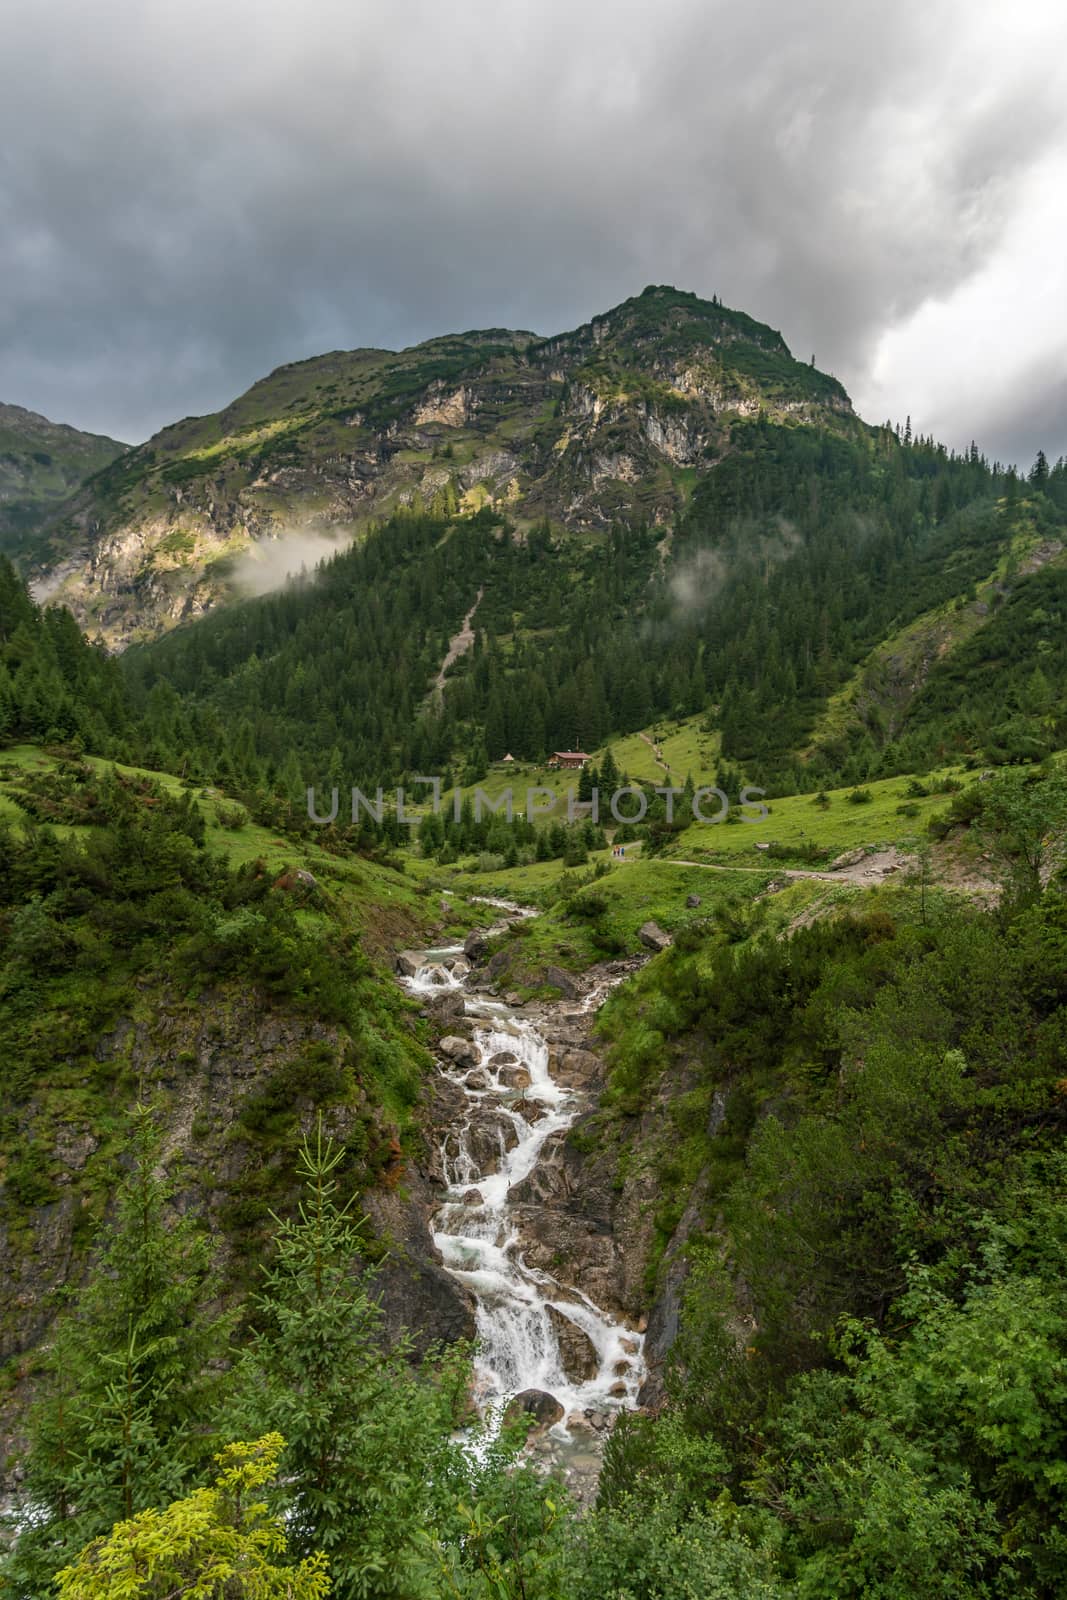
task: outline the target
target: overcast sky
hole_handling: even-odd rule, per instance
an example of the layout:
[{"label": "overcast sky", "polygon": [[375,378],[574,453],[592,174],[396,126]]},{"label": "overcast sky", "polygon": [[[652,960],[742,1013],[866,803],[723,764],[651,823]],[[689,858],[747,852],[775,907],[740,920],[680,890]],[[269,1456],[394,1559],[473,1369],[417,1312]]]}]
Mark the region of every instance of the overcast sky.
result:
[{"label": "overcast sky", "polygon": [[1067,19],[1062,0],[912,0],[894,7],[865,0],[453,0],[93,0],[6,0],[0,9],[0,399],[134,442],[181,415],[217,409],[277,364],[336,347],[407,345],[436,333],[497,324],[559,332],[657,281],[721,297],[780,328],[796,354],[838,374],[870,420],[911,418],[919,430],[1028,464],[1039,445],[1054,457],[1067,449]]}]

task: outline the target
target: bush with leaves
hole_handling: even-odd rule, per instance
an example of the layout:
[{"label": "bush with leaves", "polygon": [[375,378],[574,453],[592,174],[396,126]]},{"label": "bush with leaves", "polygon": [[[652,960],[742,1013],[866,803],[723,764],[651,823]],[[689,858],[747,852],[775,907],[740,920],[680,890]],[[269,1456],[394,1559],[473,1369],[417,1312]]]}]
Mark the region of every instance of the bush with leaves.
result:
[{"label": "bush with leaves", "polygon": [[212,1487],[199,1489],[159,1511],[151,1508],[117,1524],[108,1536],[91,1542],[57,1577],[59,1600],[205,1600],[322,1600],[331,1590],[326,1557],[319,1551],[292,1565],[287,1559],[287,1533],[283,1517],[269,1515],[267,1502],[258,1496],[277,1478],[279,1457],[285,1441],[278,1434],[269,1434],[251,1443],[232,1443],[215,1457],[220,1469]]}]

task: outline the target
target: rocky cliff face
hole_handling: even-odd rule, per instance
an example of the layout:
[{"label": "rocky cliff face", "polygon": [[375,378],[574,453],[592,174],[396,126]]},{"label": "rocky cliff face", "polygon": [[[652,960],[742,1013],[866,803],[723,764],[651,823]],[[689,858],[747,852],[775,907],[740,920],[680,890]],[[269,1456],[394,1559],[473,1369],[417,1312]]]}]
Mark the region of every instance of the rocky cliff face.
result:
[{"label": "rocky cliff face", "polygon": [[219,415],[180,422],[122,458],[65,506],[50,528],[54,548],[65,555],[39,574],[40,593],[69,605],[86,628],[115,647],[157,634],[239,593],[241,558],[295,533],[354,537],[371,521],[407,503],[461,516],[489,502],[506,508],[519,527],[543,517],[574,531],[598,530],[616,521],[668,523],[683,505],[694,472],[709,471],[729,448],[731,421],[760,412],[777,419],[840,427],[852,415],[848,399],[837,381],[793,360],[780,335],[738,312],[668,289],[652,289],[571,333],[546,340],[502,329],[439,339],[398,354],[371,350],[336,353],[278,370]]},{"label": "rocky cliff face", "polygon": [[[91,1268],[91,1244],[97,1228],[109,1213],[118,1113],[138,1094],[155,1104],[165,1131],[164,1162],[182,1181],[178,1203],[209,1220],[223,1281],[240,1293],[255,1285],[271,1210],[296,1202],[293,1141],[315,1120],[312,1098],[294,1084],[294,1064],[309,1057],[326,1062],[343,1048],[335,1030],[306,1016],[266,1007],[248,991],[201,994],[195,1001],[154,992],[96,1042],[89,1093],[36,1096],[19,1111],[23,1127],[51,1140],[50,1191],[29,1198],[11,1193],[6,1161],[0,1164],[0,1275],[6,1287],[0,1311],[0,1358],[13,1378],[0,1401],[0,1465],[8,1458],[31,1387],[35,1351],[46,1339],[67,1288],[80,1283]],[[426,1163],[401,1156],[392,1136],[361,1093],[354,1102],[326,1107],[323,1126],[353,1153],[345,1169],[361,1192],[359,1210],[368,1215],[371,1265],[392,1332],[412,1328],[419,1346],[472,1333],[472,1312],[463,1294],[438,1264],[426,1224],[435,1191]],[[287,1104],[294,1116],[289,1132],[280,1137],[270,1129],[270,1117]]]}]

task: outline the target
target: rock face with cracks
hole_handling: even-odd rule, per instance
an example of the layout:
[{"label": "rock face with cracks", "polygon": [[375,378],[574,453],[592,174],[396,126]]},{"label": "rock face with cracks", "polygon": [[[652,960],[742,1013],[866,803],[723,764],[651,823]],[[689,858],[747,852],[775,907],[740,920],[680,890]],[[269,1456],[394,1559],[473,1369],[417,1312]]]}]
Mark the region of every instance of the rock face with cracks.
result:
[{"label": "rock face with cracks", "polygon": [[234,563],[252,584],[263,570],[286,569],[277,544],[291,537],[342,544],[394,511],[418,503],[460,517],[487,505],[531,523],[543,517],[577,535],[621,525],[670,526],[685,503],[691,475],[711,472],[732,451],[732,424],[747,416],[841,429],[852,415],[849,399],[837,381],[792,357],[780,333],[735,310],[665,286],[654,286],[571,332],[543,340],[530,332],[495,329],[438,338],[399,353],[373,349],[338,351],[276,370],[216,415],[181,420],[111,463],[52,512],[39,533],[41,592],[69,607],[85,627],[115,649],[157,635],[234,598],[241,590]]}]

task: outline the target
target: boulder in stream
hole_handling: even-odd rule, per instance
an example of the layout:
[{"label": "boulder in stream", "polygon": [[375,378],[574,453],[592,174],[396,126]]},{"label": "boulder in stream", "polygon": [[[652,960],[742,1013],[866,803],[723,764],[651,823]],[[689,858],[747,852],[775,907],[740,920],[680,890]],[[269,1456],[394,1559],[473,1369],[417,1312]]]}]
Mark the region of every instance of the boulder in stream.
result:
[{"label": "boulder in stream", "polygon": [[557,1337],[563,1370],[572,1383],[579,1384],[589,1381],[596,1377],[599,1370],[599,1358],[590,1337],[563,1312],[552,1305],[546,1307]]},{"label": "boulder in stream", "polygon": [[464,994],[459,988],[422,995],[422,1008],[424,1012],[434,1018],[438,1023],[443,1024],[453,1019],[459,1019],[463,1017],[465,1009]]},{"label": "boulder in stream", "polygon": [[504,1414],[504,1423],[514,1423],[524,1415],[531,1417],[534,1421],[539,1432],[552,1426],[564,1417],[564,1407],[550,1394],[542,1390],[531,1389],[522,1392],[509,1402]]},{"label": "boulder in stream", "polygon": [[464,1133],[454,1131],[448,1135],[448,1154],[454,1158],[459,1158],[464,1142],[469,1156],[484,1177],[498,1172],[505,1155],[519,1142],[514,1122],[494,1108],[486,1106],[479,1109]]},{"label": "boulder in stream", "polygon": [[490,942],[483,930],[471,930],[464,941],[463,950],[465,957],[472,966],[480,965],[489,954]]},{"label": "boulder in stream", "polygon": [[554,1075],[557,1082],[566,1087],[587,1087],[595,1078],[600,1068],[600,1058],[593,1052],[582,1049],[571,1049],[563,1052],[558,1061]]},{"label": "boulder in stream", "polygon": [[458,1064],[465,1065],[474,1065],[478,1059],[478,1052],[472,1041],[455,1035],[448,1035],[441,1039],[439,1046],[441,1053]]}]

